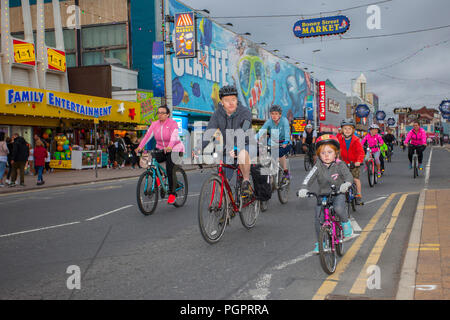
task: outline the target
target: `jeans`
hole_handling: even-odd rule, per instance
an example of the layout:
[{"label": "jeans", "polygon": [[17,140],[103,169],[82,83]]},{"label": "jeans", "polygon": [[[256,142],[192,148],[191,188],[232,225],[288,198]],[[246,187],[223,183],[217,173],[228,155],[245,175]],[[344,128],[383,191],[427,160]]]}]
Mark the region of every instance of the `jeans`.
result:
[{"label": "jeans", "polygon": [[6,166],[7,162],[1,161],[0,162],[0,180],[1,182],[6,169]]},{"label": "jeans", "polygon": [[43,174],[44,166],[36,166],[36,170],[38,174],[37,182],[38,180],[38,182],[42,182],[43,180],[43,176],[42,176]]},{"label": "jeans", "polygon": [[[335,213],[339,218],[342,224],[348,222],[348,218],[345,208],[346,210],[346,198],[345,194],[339,194],[334,198],[333,205]],[[324,221],[324,211],[323,211],[321,206],[316,206],[315,225],[315,229],[317,236],[319,239],[319,235],[321,226]]]}]

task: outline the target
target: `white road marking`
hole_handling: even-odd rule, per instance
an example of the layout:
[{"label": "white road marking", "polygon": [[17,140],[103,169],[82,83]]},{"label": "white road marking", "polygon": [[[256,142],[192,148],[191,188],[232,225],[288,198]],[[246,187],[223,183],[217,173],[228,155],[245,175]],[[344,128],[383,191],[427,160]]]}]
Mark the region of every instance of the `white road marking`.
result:
[{"label": "white road marking", "polygon": [[353,218],[350,218],[350,221],[352,226],[353,232],[361,232],[362,230],[361,228],[355,219],[356,218],[351,217]]},{"label": "white road marking", "polygon": [[91,221],[105,216],[121,210],[129,208],[133,206],[134,205],[128,205],[123,207],[104,213],[85,220],[86,221]]},{"label": "white road marking", "polygon": [[249,294],[251,295],[254,300],[265,300],[270,293],[269,289],[272,276],[271,274],[265,274],[261,276],[256,284],[256,289],[249,290]]},{"label": "white road marking", "polygon": [[40,228],[29,230],[18,232],[2,235],[0,235],[0,238],[6,237],[23,234],[34,232],[51,229],[67,226],[81,223],[78,221],[76,222],[74,222],[63,224],[52,226]]},{"label": "white road marking", "polygon": [[387,196],[382,196],[384,197],[381,197],[367,201],[364,202],[364,204],[367,204],[372,203],[377,201],[382,200],[387,198]]},{"label": "white road marking", "polygon": [[425,183],[425,188],[427,188],[430,175],[431,160],[432,156],[433,149],[431,149],[427,165],[426,166]]},{"label": "white road marking", "polygon": [[308,258],[314,255],[315,255],[313,251],[311,251],[307,253],[291,260],[284,262],[274,267],[275,270],[281,270],[285,268],[290,265],[295,264]]}]

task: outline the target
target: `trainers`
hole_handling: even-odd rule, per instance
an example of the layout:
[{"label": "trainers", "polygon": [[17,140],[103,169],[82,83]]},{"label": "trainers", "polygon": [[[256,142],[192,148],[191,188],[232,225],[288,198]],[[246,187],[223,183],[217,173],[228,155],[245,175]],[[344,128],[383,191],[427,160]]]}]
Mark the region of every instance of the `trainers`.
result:
[{"label": "trainers", "polygon": [[247,180],[242,183],[242,188],[241,195],[243,198],[250,197],[252,194],[251,186],[249,181]]},{"label": "trainers", "polygon": [[315,249],[314,247],[313,253],[314,253],[318,254],[319,252],[318,242],[315,243]]},{"label": "trainers", "polygon": [[362,199],[361,195],[356,195],[355,197],[355,201],[356,205],[361,205],[362,201]]},{"label": "trainers", "polygon": [[15,187],[17,185],[15,183],[11,183],[7,186],[11,187]]},{"label": "trainers", "polygon": [[344,231],[344,237],[347,238],[352,236],[353,235],[353,231],[350,220],[344,223],[341,223],[342,226]]},{"label": "trainers", "polygon": [[380,178],[381,178],[381,172],[377,172],[377,177]]},{"label": "trainers", "polygon": [[176,196],[172,194],[170,194],[168,198],[168,199],[167,203],[170,204],[174,204],[176,200]]}]

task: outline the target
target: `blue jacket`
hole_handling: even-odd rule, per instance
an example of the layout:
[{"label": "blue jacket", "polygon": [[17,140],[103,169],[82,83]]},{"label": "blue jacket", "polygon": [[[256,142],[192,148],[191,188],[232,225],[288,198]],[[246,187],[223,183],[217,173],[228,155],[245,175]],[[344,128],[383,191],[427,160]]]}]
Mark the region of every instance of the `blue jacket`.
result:
[{"label": "blue jacket", "polygon": [[[288,119],[285,117],[281,117],[277,126],[272,119],[267,120],[261,128],[256,135],[257,140],[268,131],[271,136],[269,143],[269,145],[278,145],[282,140],[282,144],[287,144],[291,142],[290,137],[290,127]],[[278,139],[276,139],[276,134],[272,130],[278,130]]]}]

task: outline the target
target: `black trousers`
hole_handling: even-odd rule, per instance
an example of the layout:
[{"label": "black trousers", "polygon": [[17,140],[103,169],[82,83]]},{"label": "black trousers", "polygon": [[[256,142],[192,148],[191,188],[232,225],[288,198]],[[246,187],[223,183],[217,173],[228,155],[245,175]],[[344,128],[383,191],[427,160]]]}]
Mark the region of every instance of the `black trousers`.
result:
[{"label": "black trousers", "polygon": [[408,146],[408,158],[411,164],[412,162],[412,157],[415,149],[417,150],[418,158],[418,163],[421,164],[422,164],[423,156],[423,151],[425,150],[426,146],[415,146],[412,145]]},{"label": "black trousers", "polygon": [[176,179],[174,169],[175,165],[172,160],[171,157],[172,152],[165,153],[161,152],[155,154],[155,158],[158,163],[162,163],[162,162],[166,161],[166,169],[168,178],[169,188],[169,194],[171,194],[175,195],[174,188],[174,182]]}]

